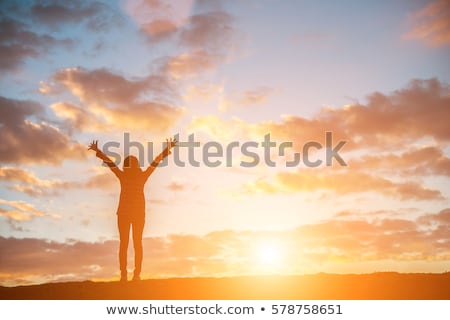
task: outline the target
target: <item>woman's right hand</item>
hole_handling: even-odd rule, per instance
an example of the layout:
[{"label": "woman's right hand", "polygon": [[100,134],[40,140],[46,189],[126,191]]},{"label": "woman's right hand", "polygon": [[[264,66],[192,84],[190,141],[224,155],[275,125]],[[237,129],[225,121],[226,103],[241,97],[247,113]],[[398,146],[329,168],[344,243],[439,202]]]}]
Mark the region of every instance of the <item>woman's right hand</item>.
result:
[{"label": "woman's right hand", "polygon": [[88,150],[95,150],[93,151],[97,152],[99,151],[98,146],[98,140],[93,140],[93,142],[89,145]]}]

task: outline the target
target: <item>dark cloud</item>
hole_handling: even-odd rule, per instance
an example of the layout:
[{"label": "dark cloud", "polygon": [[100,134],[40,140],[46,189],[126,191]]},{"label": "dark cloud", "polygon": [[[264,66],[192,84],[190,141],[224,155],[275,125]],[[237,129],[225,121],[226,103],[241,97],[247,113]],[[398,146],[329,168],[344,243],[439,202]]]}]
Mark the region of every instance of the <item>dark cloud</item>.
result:
[{"label": "dark cloud", "polygon": [[231,15],[224,11],[219,11],[215,12],[210,12],[194,15],[190,17],[189,24],[180,31],[180,44],[194,50],[205,49],[217,53],[232,46],[234,31],[232,26],[233,20]]},{"label": "dark cloud", "polygon": [[97,31],[102,30],[119,25],[123,23],[122,18],[117,13],[113,11],[111,7],[104,3],[93,1],[62,2],[58,1],[48,2],[50,1],[37,1],[30,7],[31,15],[37,22],[52,28],[58,28],[61,26],[68,24],[77,24],[77,25],[85,23],[88,29],[92,31]]},{"label": "dark cloud", "polygon": [[97,32],[101,30],[108,30],[113,27],[122,25],[124,21],[121,16],[105,3],[99,2],[79,1],[75,2],[45,1],[38,0],[36,1],[10,2],[6,1],[0,4],[0,70],[11,71],[19,67],[29,58],[39,58],[56,48],[72,49],[76,43],[75,39],[60,38],[56,35],[60,28],[70,25],[85,26],[91,32]]},{"label": "dark cloud", "polygon": [[43,107],[33,101],[9,99],[10,98],[0,97],[0,135],[2,139],[0,146],[0,163],[42,163],[58,164],[68,158],[75,159],[85,159],[86,148],[73,140],[57,128],[43,121],[37,121],[35,120],[43,117]]},{"label": "dark cloud", "polygon": [[73,41],[69,39],[59,39],[47,34],[39,34],[35,32],[27,25],[19,21],[5,17],[0,16],[0,70],[10,71],[15,69],[21,65],[27,58],[34,58],[38,57],[52,49],[58,46],[62,46],[67,48],[73,45]]}]

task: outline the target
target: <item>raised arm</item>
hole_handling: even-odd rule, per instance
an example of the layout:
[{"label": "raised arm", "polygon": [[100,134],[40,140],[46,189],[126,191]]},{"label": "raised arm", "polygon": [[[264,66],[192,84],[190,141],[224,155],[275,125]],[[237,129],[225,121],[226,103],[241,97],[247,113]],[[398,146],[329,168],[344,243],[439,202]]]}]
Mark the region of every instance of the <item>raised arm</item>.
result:
[{"label": "raised arm", "polygon": [[176,139],[169,138],[171,139],[166,139],[166,148],[156,157],[155,158],[151,164],[147,169],[146,172],[149,176],[156,168],[162,160],[166,157],[171,154],[171,149],[176,146],[177,140],[176,142]]},{"label": "raised arm", "polygon": [[114,162],[105,154],[98,148],[98,140],[95,140],[89,145],[88,150],[92,150],[96,152],[96,156],[102,160],[117,176],[120,172],[120,170]]}]

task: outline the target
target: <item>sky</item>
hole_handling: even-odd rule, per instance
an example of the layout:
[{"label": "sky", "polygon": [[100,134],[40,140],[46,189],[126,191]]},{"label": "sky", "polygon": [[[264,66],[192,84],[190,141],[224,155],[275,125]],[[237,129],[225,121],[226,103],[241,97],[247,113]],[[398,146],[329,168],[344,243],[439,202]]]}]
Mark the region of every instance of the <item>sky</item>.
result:
[{"label": "sky", "polygon": [[[171,157],[152,174],[145,188],[147,210],[144,237],[143,278],[153,278],[277,274],[401,272],[449,272],[450,252],[450,4],[449,0],[425,1],[295,1],[257,0],[241,1],[189,0],[52,1],[36,0],[0,2],[0,286],[8,286],[56,281],[116,279],[119,274],[117,257],[118,243],[116,212],[120,187],[118,181],[87,146],[94,139],[120,162],[128,152],[139,157],[145,169],[161,149],[166,138],[177,136],[181,143],[192,137],[199,145],[194,148],[178,147]],[[275,146],[267,149],[262,144],[268,137]],[[296,154],[301,154],[299,163],[291,166]],[[204,155],[214,153],[222,147],[222,156]],[[290,146],[280,153],[279,144]]]}]

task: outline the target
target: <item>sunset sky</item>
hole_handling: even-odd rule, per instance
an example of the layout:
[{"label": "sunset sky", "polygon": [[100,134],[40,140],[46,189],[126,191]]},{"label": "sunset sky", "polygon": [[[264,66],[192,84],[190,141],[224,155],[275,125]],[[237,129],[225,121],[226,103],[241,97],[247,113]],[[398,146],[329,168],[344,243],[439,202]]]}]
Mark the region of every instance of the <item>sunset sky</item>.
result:
[{"label": "sunset sky", "polygon": [[[154,153],[160,152],[164,140],[177,134],[182,142],[192,133],[201,146],[194,153],[200,167],[189,165],[187,149],[180,148],[180,158],[188,164],[179,168],[170,157],[168,166],[158,168],[146,184],[147,217],[144,232],[143,278],[250,275],[254,274],[363,273],[379,271],[418,272],[444,272],[450,270],[450,1],[401,0],[397,1],[299,1],[255,0],[243,1],[185,0],[179,1],[153,0],[81,1],[2,1],[0,5],[0,286],[69,280],[110,279],[118,278],[116,209],[120,187],[114,176],[86,146],[93,140],[121,143],[113,151],[123,156],[124,134],[145,147],[144,167],[149,166],[148,142],[153,142]],[[239,164],[249,159],[235,148],[231,167],[222,156],[222,165],[212,168],[201,162],[201,147],[213,140],[225,147],[232,142],[263,141],[267,133],[276,143],[293,142],[293,147],[282,157],[273,149],[274,168],[263,163],[264,149],[255,147],[261,161],[250,169]],[[303,162],[294,168],[285,165],[309,140],[325,145],[325,132],[333,132],[333,147],[346,140],[340,154],[347,164],[308,168]],[[310,161],[327,159],[325,148],[310,154]],[[138,156],[136,146],[130,152]]]}]

